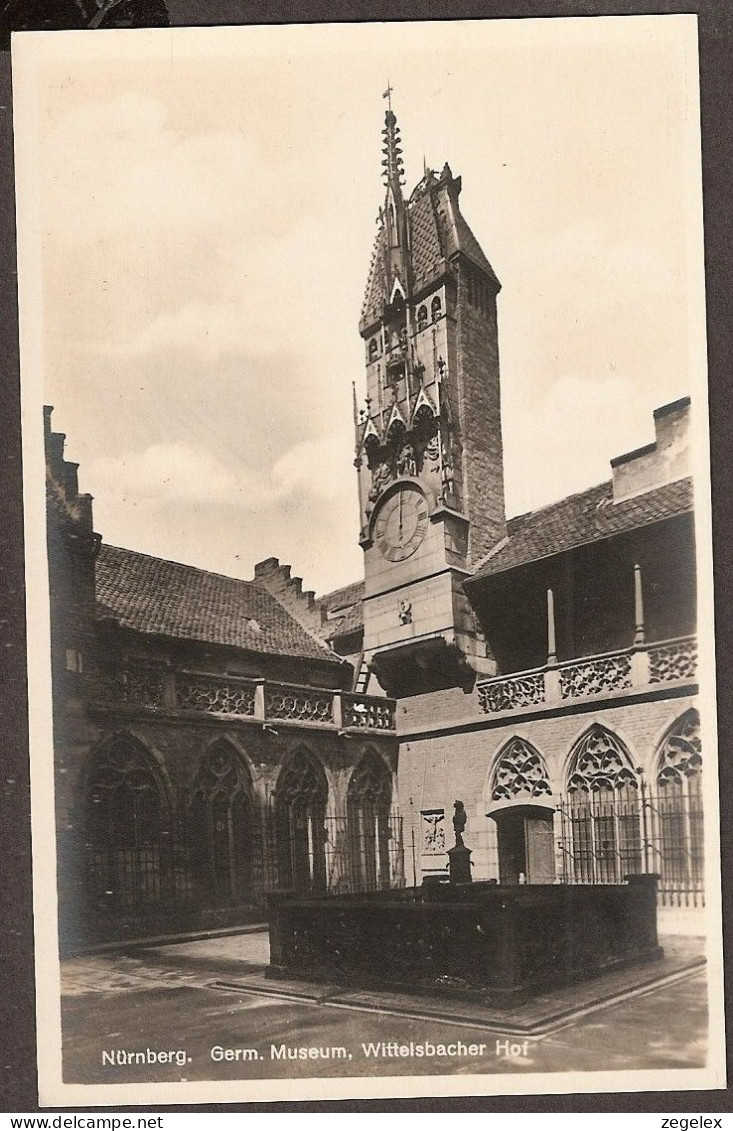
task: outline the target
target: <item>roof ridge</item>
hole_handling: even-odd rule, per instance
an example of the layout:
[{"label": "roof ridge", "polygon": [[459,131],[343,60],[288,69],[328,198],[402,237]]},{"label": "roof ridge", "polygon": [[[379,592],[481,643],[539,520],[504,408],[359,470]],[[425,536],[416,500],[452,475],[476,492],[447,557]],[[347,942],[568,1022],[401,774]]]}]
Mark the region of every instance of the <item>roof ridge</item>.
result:
[{"label": "roof ridge", "polygon": [[286,614],[293,621],[330,657],[337,660],[342,663],[349,663],[346,659],[334,651],[328,643],[322,638],[306,623],[305,618],[302,619],[295,615],[291,608],[278,598],[278,596],[263,585],[253,582],[261,591],[268,594]]},{"label": "roof ridge", "polygon": [[522,512],[520,514],[510,516],[507,520],[508,523],[521,518],[526,518],[537,515],[559,505],[566,503],[583,495],[587,495],[604,487],[611,488],[613,480],[609,479],[577,491],[571,493],[548,503],[543,504],[539,507]]},{"label": "roof ridge", "polygon": [[109,549],[132,555],[168,565],[176,566],[191,572],[254,587],[261,591],[268,592],[264,587],[260,586],[258,582],[253,579],[235,577],[188,563],[165,557],[114,545],[104,541],[100,548],[100,552],[105,549]]}]

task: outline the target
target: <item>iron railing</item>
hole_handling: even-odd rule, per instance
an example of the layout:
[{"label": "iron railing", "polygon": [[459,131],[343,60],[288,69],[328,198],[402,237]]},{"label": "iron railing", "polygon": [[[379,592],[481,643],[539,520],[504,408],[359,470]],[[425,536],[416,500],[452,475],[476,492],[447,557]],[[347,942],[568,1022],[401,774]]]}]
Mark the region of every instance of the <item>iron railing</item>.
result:
[{"label": "iron railing", "polygon": [[83,850],[86,900],[95,913],[114,916],[143,915],[165,908],[215,909],[261,904],[269,893],[285,889],[307,894],[353,893],[405,887],[405,874],[402,817],[393,812],[376,812],[369,806],[350,817],[326,817],[317,821],[305,810],[285,827],[275,805],[271,805],[254,814],[245,838],[218,843],[216,850],[187,834],[184,821],[176,832],[165,830],[148,843],[111,844],[86,843]]},{"label": "iron railing", "polygon": [[649,791],[643,782],[638,790],[625,790],[623,796],[612,797],[607,793],[574,795],[563,800],[559,807],[561,835],[558,844],[561,857],[560,878],[563,883],[622,883],[625,876],[641,872],[659,874],[659,904],[668,907],[704,907],[704,858],[702,802],[696,779],[691,779],[682,787],[672,786]]}]

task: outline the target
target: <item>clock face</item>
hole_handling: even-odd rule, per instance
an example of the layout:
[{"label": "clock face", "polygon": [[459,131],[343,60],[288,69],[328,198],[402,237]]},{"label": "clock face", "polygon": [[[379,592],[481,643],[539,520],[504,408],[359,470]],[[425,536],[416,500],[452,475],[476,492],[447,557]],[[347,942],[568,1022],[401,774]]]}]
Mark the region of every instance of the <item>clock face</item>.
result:
[{"label": "clock face", "polygon": [[379,509],[374,526],[374,537],[381,552],[389,561],[402,561],[412,555],[420,545],[426,533],[428,522],[428,504],[422,492],[414,486],[405,485],[389,496]]}]

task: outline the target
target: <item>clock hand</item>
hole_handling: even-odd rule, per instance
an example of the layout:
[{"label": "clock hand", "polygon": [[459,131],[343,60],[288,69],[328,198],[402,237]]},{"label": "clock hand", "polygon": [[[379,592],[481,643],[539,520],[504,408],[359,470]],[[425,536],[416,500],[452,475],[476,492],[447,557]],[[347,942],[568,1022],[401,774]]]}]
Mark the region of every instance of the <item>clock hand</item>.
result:
[{"label": "clock hand", "polygon": [[403,518],[402,505],[403,499],[403,495],[400,490],[398,497],[399,501],[399,539],[402,543]]}]

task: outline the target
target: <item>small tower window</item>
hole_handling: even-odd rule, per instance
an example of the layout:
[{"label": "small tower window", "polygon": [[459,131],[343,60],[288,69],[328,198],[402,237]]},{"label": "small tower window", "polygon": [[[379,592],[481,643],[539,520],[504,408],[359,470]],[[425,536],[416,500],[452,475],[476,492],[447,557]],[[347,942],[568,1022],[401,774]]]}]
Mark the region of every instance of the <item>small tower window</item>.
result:
[{"label": "small tower window", "polygon": [[377,357],[379,352],[379,345],[377,340],[378,339],[374,338],[370,340],[368,347],[368,358],[370,362],[374,361]]},{"label": "small tower window", "polygon": [[435,296],[432,301],[431,306],[431,315],[433,321],[437,321],[442,315],[442,304],[439,296]]},{"label": "small tower window", "polygon": [[421,305],[418,310],[417,317],[417,322],[418,330],[422,330],[426,328],[428,321],[428,315],[426,305]]}]

